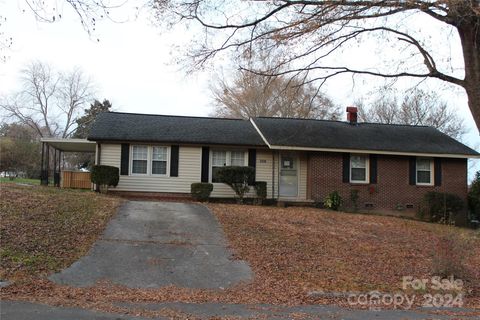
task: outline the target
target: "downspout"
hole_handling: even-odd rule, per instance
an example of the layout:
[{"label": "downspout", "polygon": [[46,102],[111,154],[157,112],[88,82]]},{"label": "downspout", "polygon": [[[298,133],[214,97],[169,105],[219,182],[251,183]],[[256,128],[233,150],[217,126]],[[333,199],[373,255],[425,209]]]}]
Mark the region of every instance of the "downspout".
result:
[{"label": "downspout", "polygon": [[[97,143],[96,148],[96,165],[101,165],[101,144],[99,143]],[[100,192],[100,188],[99,185],[95,184],[93,184],[93,189],[98,192]]]},{"label": "downspout", "polygon": [[272,154],[272,199],[275,199],[275,151],[273,151]]},{"label": "downspout", "polygon": [[[279,168],[277,170],[277,180],[279,183],[280,175],[280,152],[281,151],[277,150],[277,159],[279,162]],[[277,190],[277,198],[278,200],[280,196],[279,195],[279,191],[280,185],[279,188]]]},{"label": "downspout", "polygon": [[101,144],[97,143],[96,158],[96,165],[101,165]]},{"label": "downspout", "polygon": [[44,183],[45,179],[44,176],[45,158],[45,142],[42,142],[41,159],[41,166],[40,175],[41,185],[42,185],[46,184]]}]

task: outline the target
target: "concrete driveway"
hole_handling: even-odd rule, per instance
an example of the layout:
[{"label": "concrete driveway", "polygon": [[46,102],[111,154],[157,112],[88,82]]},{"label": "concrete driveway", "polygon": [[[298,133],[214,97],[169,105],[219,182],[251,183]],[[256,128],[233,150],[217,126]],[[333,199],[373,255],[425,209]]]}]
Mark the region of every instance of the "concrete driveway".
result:
[{"label": "concrete driveway", "polygon": [[181,203],[140,201],[130,201],[123,206],[118,213],[109,223],[103,235],[94,245],[88,254],[63,271],[49,277],[56,283],[82,287],[93,286],[97,280],[107,280],[113,283],[135,288],[152,288],[170,285],[192,288],[225,288],[241,281],[250,281],[253,275],[250,268],[244,261],[232,260],[231,252],[227,249],[225,238],[220,226],[211,212],[201,205]]}]

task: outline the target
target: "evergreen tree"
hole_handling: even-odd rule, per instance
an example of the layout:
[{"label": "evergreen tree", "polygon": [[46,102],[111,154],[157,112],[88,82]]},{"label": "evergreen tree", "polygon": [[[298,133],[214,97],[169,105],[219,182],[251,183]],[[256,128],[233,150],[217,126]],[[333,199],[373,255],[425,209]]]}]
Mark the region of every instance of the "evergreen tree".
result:
[{"label": "evergreen tree", "polygon": [[85,109],[84,115],[76,120],[77,128],[74,134],[73,138],[87,138],[90,131],[91,127],[97,116],[99,114],[103,112],[109,112],[112,105],[106,98],[103,102],[96,100],[91,105],[89,109]]}]

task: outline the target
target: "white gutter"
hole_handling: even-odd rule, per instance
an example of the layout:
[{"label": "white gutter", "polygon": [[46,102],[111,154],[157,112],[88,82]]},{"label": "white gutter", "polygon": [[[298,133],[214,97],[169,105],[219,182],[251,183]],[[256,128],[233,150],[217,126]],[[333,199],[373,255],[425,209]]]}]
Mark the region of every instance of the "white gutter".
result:
[{"label": "white gutter", "polygon": [[421,153],[402,152],[390,151],[369,150],[355,149],[346,149],[324,148],[305,147],[285,146],[274,145],[270,144],[266,138],[260,130],[252,118],[248,119],[254,127],[265,143],[270,149],[279,150],[302,151],[310,151],[329,152],[352,153],[378,154],[391,155],[411,156],[430,157],[457,158],[479,158],[480,160],[480,155],[452,154]]},{"label": "white gutter", "polygon": [[456,158],[480,158],[480,155],[454,154],[428,153],[404,152],[389,151],[373,150],[351,149],[344,149],[324,148],[302,147],[288,146],[268,145],[270,149],[282,150],[301,151],[312,151],[329,152],[352,153],[378,154],[391,155],[411,156],[430,157]]}]

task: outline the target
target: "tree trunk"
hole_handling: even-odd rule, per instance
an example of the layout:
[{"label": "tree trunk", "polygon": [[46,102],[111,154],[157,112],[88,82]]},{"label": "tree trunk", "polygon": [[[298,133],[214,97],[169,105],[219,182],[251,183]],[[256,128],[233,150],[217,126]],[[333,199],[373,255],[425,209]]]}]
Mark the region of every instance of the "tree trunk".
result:
[{"label": "tree trunk", "polygon": [[457,27],[461,41],[463,53],[465,69],[465,77],[463,87],[465,88],[468,98],[468,104],[478,130],[480,131],[480,18],[475,17],[471,19],[466,19],[465,22],[460,23]]}]

